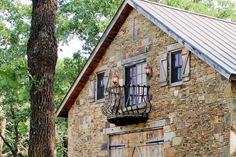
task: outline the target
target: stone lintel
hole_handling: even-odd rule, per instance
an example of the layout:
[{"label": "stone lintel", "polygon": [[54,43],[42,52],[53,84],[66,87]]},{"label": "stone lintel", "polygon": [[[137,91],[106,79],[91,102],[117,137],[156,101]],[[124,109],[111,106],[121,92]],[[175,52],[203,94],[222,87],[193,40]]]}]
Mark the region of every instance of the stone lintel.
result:
[{"label": "stone lintel", "polygon": [[103,134],[109,135],[122,134],[136,132],[141,131],[145,131],[157,129],[162,129],[165,125],[165,121],[164,119],[162,120],[155,121],[145,124],[146,125],[142,124],[137,124],[133,125],[125,126],[110,128],[103,129]]},{"label": "stone lintel", "polygon": [[179,49],[183,48],[183,45],[179,44],[180,43],[177,43],[169,45],[167,47],[167,52],[173,51]]},{"label": "stone lintel", "polygon": [[121,62],[121,65],[126,66],[127,66],[139,63],[140,62],[142,62],[146,60],[147,54],[145,53],[143,54],[142,54],[132,57],[126,59]]}]

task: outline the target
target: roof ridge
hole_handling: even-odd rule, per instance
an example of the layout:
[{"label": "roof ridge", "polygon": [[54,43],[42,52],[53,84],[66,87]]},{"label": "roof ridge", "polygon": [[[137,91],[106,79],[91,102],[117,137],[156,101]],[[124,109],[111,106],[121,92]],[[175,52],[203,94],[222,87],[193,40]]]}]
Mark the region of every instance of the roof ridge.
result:
[{"label": "roof ridge", "polygon": [[236,22],[232,21],[227,21],[229,20],[221,19],[213,16],[202,14],[204,13],[199,13],[187,10],[183,10],[185,9],[175,7],[160,3],[151,1],[149,0],[140,0],[148,3],[150,3],[161,6],[162,7],[164,7],[172,9],[179,11],[185,12],[187,13],[196,15],[204,17],[209,18],[220,21],[236,25]]}]

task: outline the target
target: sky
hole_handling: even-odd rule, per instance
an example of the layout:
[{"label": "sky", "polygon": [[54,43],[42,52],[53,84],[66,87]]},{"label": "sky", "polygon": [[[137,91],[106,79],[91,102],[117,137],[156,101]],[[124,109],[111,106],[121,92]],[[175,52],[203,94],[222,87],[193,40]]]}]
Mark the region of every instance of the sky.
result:
[{"label": "sky", "polygon": [[[58,52],[58,57],[61,59],[68,57],[70,57],[70,59],[73,55],[73,53],[79,51],[77,50],[81,50],[84,43],[85,42],[81,41],[77,38],[74,38],[67,43],[69,44],[65,44],[59,43]],[[21,3],[26,4],[31,4],[31,1],[29,0],[17,0]]]},{"label": "sky", "polygon": [[73,53],[79,51],[77,50],[82,50],[82,45],[83,47],[84,42],[75,37],[76,38],[74,38],[67,43],[69,44],[65,44],[59,43],[58,52],[58,56],[61,60],[63,58],[70,57],[70,59],[73,55]]},{"label": "sky", "polygon": [[[60,43],[59,45],[58,52],[58,57],[61,59],[67,57],[72,57],[74,52],[75,52],[82,49],[82,47],[84,43],[84,42],[79,40],[78,38],[75,38],[71,40],[67,43],[69,44],[64,44],[64,45]],[[20,1],[21,3],[30,4],[31,4],[31,1],[27,0],[17,0]],[[232,0],[232,1],[236,3],[236,0]]]},{"label": "sky", "polygon": [[[67,43],[69,44],[65,45],[59,44],[59,46],[58,57],[62,59],[63,58],[68,57],[72,57],[73,53],[79,50],[81,50],[84,42],[79,40],[78,38],[76,38],[72,39],[72,40]],[[236,0],[232,0],[232,1],[236,3]],[[28,1],[26,0],[21,0],[24,1]],[[59,50],[61,49],[62,51]]]}]

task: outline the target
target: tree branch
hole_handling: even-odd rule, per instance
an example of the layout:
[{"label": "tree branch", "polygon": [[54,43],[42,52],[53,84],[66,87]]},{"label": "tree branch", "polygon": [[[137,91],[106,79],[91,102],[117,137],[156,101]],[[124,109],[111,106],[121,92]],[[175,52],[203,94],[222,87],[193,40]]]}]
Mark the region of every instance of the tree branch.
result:
[{"label": "tree branch", "polygon": [[15,139],[14,143],[15,151],[14,149],[14,154],[15,156],[18,152],[18,148],[19,136],[18,126],[18,122],[17,122],[14,108],[12,104],[10,104],[10,109],[12,116],[14,127],[14,135],[15,133],[14,141]]},{"label": "tree branch", "polygon": [[4,142],[9,148],[12,153],[13,155],[14,153],[15,152],[13,148],[8,141],[4,138],[2,134],[0,134],[0,135],[1,138]]}]

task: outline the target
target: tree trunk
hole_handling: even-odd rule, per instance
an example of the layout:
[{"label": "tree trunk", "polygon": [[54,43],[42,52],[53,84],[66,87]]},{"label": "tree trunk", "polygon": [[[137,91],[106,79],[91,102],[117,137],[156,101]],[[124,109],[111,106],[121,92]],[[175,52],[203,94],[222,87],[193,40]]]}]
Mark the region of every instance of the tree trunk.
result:
[{"label": "tree trunk", "polygon": [[28,47],[27,51],[28,55],[28,61],[29,71],[32,77],[32,85],[30,93],[31,109],[30,133],[29,146],[29,151],[28,153],[29,157],[56,157],[55,142],[55,137],[54,104],[53,99],[54,95],[53,88],[55,69],[57,58],[57,42],[55,36],[55,28],[57,9],[57,0],[32,0],[33,7],[32,12],[31,30],[30,37],[28,43]]},{"label": "tree trunk", "polygon": [[[3,111],[1,105],[0,107],[0,132],[1,136],[4,136],[5,135],[6,121]],[[3,151],[3,146],[4,142],[2,138],[0,138],[0,157],[3,157],[3,153],[2,155]]]}]

